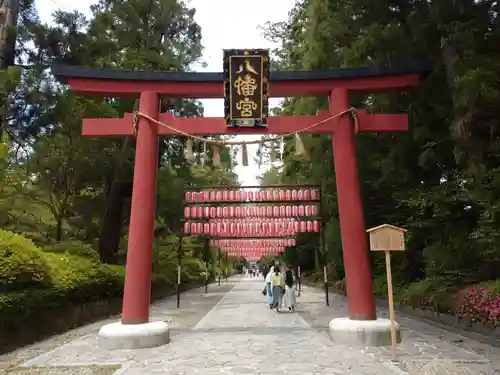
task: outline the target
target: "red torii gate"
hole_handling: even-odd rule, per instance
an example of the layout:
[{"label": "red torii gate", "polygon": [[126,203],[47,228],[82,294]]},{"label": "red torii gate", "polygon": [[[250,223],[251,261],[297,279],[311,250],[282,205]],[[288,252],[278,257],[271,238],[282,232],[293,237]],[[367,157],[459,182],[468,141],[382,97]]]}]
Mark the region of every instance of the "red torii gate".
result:
[{"label": "red torii gate", "polygon": [[[170,113],[159,113],[159,95],[176,98],[224,98],[223,73],[160,72],[99,69],[61,65],[53,65],[51,69],[56,78],[70,85],[75,93],[87,95],[118,96],[140,96],[139,112],[190,135],[202,136],[226,134],[288,134],[299,131],[320,121],[324,122],[305,131],[311,133],[332,134],[342,244],[347,287],[349,317],[351,321],[372,321],[377,319],[372,286],[372,280],[359,182],[355,149],[355,131],[352,117],[347,113],[351,108],[349,101],[349,92],[378,92],[388,90],[402,90],[417,85],[423,70],[419,68],[403,69],[386,68],[380,69],[369,68],[307,71],[270,72],[269,97],[316,96],[329,96],[330,111],[320,111],[314,116],[286,116],[268,117],[268,128],[228,128],[223,118],[176,118]],[[140,115],[137,130],[133,127],[133,115],[129,113],[122,118],[84,119],[82,134],[86,136],[133,136],[137,132],[136,152],[122,316],[122,325],[143,325],[149,322],[150,288],[157,172],[158,137],[179,135],[174,130],[153,123]],[[357,110],[357,131],[361,133],[368,132],[403,132],[408,130],[408,119],[406,114],[370,114],[362,110]],[[156,346],[162,340],[151,340],[141,343],[110,343],[114,347]],[[117,338],[121,335],[115,330],[107,336]],[[348,115],[331,117],[342,112]]]}]

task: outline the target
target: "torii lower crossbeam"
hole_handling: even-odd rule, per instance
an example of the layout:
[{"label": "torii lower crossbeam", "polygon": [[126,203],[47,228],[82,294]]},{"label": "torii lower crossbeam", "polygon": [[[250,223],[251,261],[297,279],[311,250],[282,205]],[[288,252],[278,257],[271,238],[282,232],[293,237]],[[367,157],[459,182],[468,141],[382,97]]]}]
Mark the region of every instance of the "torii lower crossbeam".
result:
[{"label": "torii lower crossbeam", "polygon": [[[172,128],[157,126],[158,136],[172,136],[179,135],[173,128],[192,135],[201,136],[248,134],[288,134],[300,131],[316,123],[326,120],[333,115],[325,109],[314,116],[275,116],[268,119],[268,128],[228,128],[223,118],[215,117],[182,118],[174,117],[172,113],[159,113],[158,120]],[[408,118],[406,114],[370,114],[363,110],[356,111],[359,122],[359,133],[374,132],[404,132],[408,130]],[[126,113],[123,118],[104,118],[84,119],[82,132],[83,136],[133,136],[132,113]],[[304,131],[308,133],[332,134],[341,118],[337,117]]]}]

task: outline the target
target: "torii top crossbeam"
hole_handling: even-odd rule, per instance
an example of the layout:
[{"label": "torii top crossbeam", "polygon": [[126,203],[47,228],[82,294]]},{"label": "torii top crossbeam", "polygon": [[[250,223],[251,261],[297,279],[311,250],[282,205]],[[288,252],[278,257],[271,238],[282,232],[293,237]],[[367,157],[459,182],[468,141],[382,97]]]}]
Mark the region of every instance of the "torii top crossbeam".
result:
[{"label": "torii top crossbeam", "polygon": [[[101,69],[55,64],[50,67],[55,77],[62,82],[69,84],[74,92],[89,95],[101,95],[122,97],[131,95],[136,96],[145,91],[152,91],[169,97],[203,99],[214,98],[224,98],[223,73],[195,72],[171,72]],[[287,71],[280,71],[270,72],[270,78],[269,97],[317,96],[328,96],[332,87],[345,88],[351,91],[366,91],[370,92],[397,89],[402,89],[416,85],[420,77],[427,69],[418,66],[399,68],[359,68]]]}]

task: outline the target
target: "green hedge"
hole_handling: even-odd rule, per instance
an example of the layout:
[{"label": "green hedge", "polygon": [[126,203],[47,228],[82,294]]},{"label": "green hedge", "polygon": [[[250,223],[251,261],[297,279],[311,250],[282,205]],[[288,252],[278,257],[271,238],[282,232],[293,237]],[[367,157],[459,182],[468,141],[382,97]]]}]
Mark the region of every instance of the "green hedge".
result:
[{"label": "green hedge", "polygon": [[[18,329],[36,325],[41,320],[56,316],[67,308],[83,306],[93,302],[118,300],[122,297],[124,278],[124,267],[104,265],[92,257],[84,257],[71,254],[72,249],[65,253],[61,248],[55,249],[56,252],[44,251],[38,247],[30,240],[20,235],[8,231],[0,230],[0,337],[0,348],[9,333],[13,334]],[[202,277],[200,273],[201,263],[193,259],[183,265],[183,282],[199,281]],[[172,276],[164,277],[169,273],[175,273],[170,270],[161,273],[157,271],[152,280],[153,290],[170,289],[175,281]]]}]

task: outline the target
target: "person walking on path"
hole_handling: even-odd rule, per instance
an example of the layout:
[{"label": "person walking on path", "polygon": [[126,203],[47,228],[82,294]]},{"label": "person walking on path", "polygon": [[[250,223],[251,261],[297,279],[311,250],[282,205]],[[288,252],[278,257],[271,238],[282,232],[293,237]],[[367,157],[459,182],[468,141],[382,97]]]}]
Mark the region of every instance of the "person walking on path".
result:
[{"label": "person walking on path", "polygon": [[275,308],[279,314],[282,304],[283,295],[284,291],[285,283],[284,275],[280,271],[279,267],[275,265],[273,274],[271,276],[271,282],[273,298],[272,303],[272,308]]},{"label": "person walking on path", "polygon": [[285,284],[285,289],[283,301],[283,305],[286,310],[287,307],[289,311],[295,311],[296,299],[295,292],[296,286],[295,288],[296,283],[291,268],[287,265],[284,278]]},{"label": "person walking on path", "polygon": [[268,304],[270,309],[272,309],[273,299],[273,292],[271,282],[271,276],[273,275],[274,271],[274,266],[271,266],[265,278],[265,284],[263,292],[263,294],[267,295]]}]

